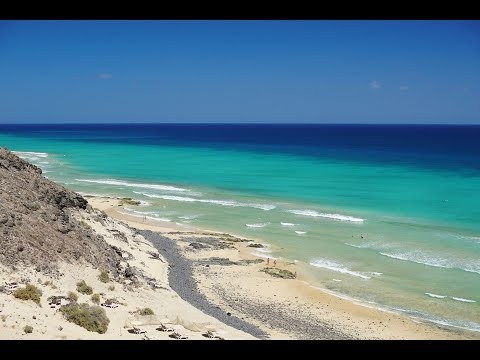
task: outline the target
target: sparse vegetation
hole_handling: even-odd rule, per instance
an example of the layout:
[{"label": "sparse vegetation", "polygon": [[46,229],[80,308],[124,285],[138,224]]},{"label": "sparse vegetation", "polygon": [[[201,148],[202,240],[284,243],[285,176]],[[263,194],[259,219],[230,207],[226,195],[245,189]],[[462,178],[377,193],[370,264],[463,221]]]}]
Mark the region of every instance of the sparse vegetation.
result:
[{"label": "sparse vegetation", "polygon": [[148,308],[144,308],[137,311],[138,314],[143,316],[150,315],[154,315],[154,311],[152,309]]},{"label": "sparse vegetation", "polygon": [[110,291],[114,291],[115,289],[115,284],[114,286],[113,284],[109,286],[108,289]]},{"label": "sparse vegetation", "polygon": [[40,300],[42,293],[38,288],[31,284],[27,284],[24,288],[20,288],[16,290],[13,294],[14,297],[19,299],[26,300],[31,300],[40,305]]},{"label": "sparse vegetation", "polygon": [[23,330],[24,330],[25,333],[28,334],[33,332],[33,327],[29,325],[26,325]]},{"label": "sparse vegetation", "polygon": [[7,317],[6,315],[1,315],[2,322],[5,322]]},{"label": "sparse vegetation", "polygon": [[108,283],[110,280],[109,275],[107,271],[102,271],[99,276],[99,280],[104,283]]},{"label": "sparse vegetation", "polygon": [[262,244],[256,243],[252,243],[246,246],[249,246],[247,247],[259,248],[263,248],[264,246]]},{"label": "sparse vegetation", "polygon": [[83,280],[76,284],[77,286],[77,291],[82,294],[89,295],[93,294],[93,290],[91,286],[87,285],[85,281]]},{"label": "sparse vegetation", "polygon": [[1,285],[3,286],[0,286],[0,293],[6,292],[5,291],[5,286]]},{"label": "sparse vegetation", "polygon": [[101,334],[105,333],[108,329],[108,325],[110,321],[106,315],[105,310],[98,306],[90,306],[85,303],[77,304],[79,303],[71,303],[61,307],[60,310],[66,319],[68,321],[76,324],[84,328],[89,331],[93,332],[97,332]]},{"label": "sparse vegetation", "polygon": [[296,277],[295,274],[288,270],[284,269],[274,268],[270,267],[266,267],[260,270],[272,276],[282,278],[289,279],[293,279]]},{"label": "sparse vegetation", "polygon": [[68,291],[67,297],[70,301],[75,302],[78,300],[78,295],[74,292],[70,291],[69,293]]},{"label": "sparse vegetation", "polygon": [[123,205],[140,205],[140,201],[136,200],[134,200],[131,198],[123,198],[120,200],[120,204]]},{"label": "sparse vegetation", "polygon": [[92,295],[91,299],[93,303],[98,304],[100,303],[100,296],[99,294],[96,294]]}]

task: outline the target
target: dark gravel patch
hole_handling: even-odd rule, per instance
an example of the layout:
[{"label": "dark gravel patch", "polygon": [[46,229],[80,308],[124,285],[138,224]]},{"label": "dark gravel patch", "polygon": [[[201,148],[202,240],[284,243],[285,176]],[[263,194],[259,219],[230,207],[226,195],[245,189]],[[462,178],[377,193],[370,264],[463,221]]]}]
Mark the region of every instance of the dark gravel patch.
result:
[{"label": "dark gravel patch", "polygon": [[322,339],[337,340],[351,339],[353,338],[335,329],[327,323],[320,322],[314,317],[309,315],[309,309],[303,306],[293,306],[287,303],[278,303],[266,304],[251,298],[247,301],[238,294],[234,294],[230,291],[226,291],[217,285],[214,290],[230,307],[250,317],[257,319],[269,327],[277,330],[281,329],[287,333],[295,336],[296,338],[304,340],[318,340]]},{"label": "dark gravel patch", "polygon": [[[220,321],[228,325],[262,339],[268,338],[268,334],[262,330],[260,328],[222,310],[214,304],[210,303],[204,295],[199,292],[193,275],[192,262],[182,255],[175,241],[161,235],[155,232],[141,229],[138,233],[151,242],[166,259],[170,265],[169,274],[169,283],[172,289],[183,299],[205,313],[214,317]],[[198,238],[195,242],[200,242]]]}]

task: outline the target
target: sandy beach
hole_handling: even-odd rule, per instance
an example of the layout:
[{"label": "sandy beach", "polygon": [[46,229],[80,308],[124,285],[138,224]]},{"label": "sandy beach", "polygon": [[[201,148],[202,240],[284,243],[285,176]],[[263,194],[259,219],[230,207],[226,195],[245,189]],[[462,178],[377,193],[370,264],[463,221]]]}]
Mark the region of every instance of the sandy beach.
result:
[{"label": "sandy beach", "polygon": [[[258,338],[281,339],[480,339],[477,333],[447,328],[424,322],[402,315],[381,310],[336,296],[311,285],[294,263],[287,263],[277,260],[276,269],[285,269],[297,274],[295,280],[274,277],[262,271],[266,266],[266,260],[252,255],[252,248],[247,245],[253,243],[229,234],[221,234],[206,230],[195,229],[165,222],[139,218],[122,213],[118,199],[89,197],[88,200],[91,205],[103,211],[113,218],[120,220],[135,228],[142,230],[140,233],[156,247],[174,269],[182,258],[185,279],[177,279],[182,285],[177,284],[175,278],[178,274],[170,268],[169,282],[182,298],[211,316],[235,328],[240,329]],[[188,286],[186,282],[191,273],[194,279]]]}]

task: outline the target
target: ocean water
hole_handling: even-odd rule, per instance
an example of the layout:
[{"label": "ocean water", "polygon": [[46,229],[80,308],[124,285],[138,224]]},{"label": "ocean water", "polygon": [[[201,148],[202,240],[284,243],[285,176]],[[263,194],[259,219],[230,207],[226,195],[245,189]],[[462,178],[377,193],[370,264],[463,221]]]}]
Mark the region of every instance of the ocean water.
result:
[{"label": "ocean water", "polygon": [[375,306],[399,312],[445,325],[480,331],[480,126],[314,125],[139,125],[0,125],[0,144],[42,168],[45,176],[83,194],[131,197],[142,201],[142,205],[126,207],[125,211],[133,215],[195,227],[229,232],[261,241],[267,247],[251,250],[259,256],[295,261],[312,284]]}]

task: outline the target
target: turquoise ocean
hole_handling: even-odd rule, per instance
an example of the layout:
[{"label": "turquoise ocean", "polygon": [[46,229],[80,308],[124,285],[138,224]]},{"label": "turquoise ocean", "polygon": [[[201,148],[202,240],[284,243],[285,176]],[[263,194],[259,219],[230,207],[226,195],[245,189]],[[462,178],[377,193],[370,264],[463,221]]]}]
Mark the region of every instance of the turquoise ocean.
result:
[{"label": "turquoise ocean", "polygon": [[140,206],[127,206],[123,211],[135,216],[236,234],[258,240],[267,247],[251,251],[259,256],[285,259],[296,263],[312,284],[369,305],[458,328],[480,331],[480,126],[296,125],[186,125],[152,124],[112,125],[0,125],[0,143],[41,168],[48,178],[83,194],[129,197],[143,201]]}]

